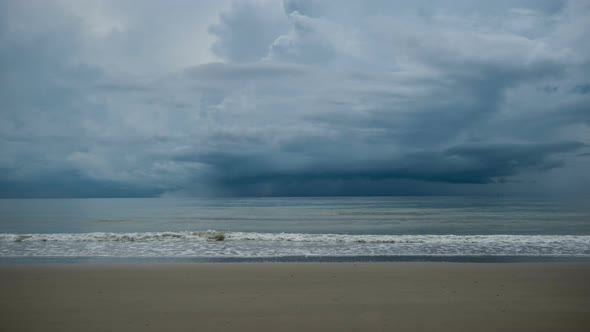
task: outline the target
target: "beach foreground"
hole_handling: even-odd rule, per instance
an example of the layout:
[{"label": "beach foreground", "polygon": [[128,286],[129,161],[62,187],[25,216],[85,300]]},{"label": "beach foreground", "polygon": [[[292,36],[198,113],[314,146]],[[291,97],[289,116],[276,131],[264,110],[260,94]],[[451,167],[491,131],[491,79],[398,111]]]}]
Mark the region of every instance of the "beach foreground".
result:
[{"label": "beach foreground", "polygon": [[5,331],[262,331],[559,331],[589,331],[590,320],[590,264],[558,264],[392,263],[378,264],[328,263],[301,263],[259,264],[236,264],[22,265],[0,265],[0,330]]}]

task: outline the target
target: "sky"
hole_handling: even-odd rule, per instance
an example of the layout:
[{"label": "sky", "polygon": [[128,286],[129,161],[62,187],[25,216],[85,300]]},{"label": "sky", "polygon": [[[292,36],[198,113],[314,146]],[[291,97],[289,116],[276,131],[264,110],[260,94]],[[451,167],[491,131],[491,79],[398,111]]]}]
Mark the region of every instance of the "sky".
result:
[{"label": "sky", "polygon": [[317,196],[416,195],[590,195],[590,0],[501,0],[495,1],[447,0],[388,1],[280,0],[223,1],[217,0],[0,0],[0,197]]}]

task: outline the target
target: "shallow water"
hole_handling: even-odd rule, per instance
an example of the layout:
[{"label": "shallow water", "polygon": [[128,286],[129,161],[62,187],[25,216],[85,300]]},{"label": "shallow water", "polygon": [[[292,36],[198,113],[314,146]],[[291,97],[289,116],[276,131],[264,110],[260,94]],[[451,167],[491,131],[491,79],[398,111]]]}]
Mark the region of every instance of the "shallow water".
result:
[{"label": "shallow water", "polygon": [[[492,257],[500,256],[523,257],[590,257],[590,207],[585,200],[558,200],[535,198],[461,197],[347,197],[343,198],[310,198],[200,199],[194,198],[172,199],[70,199],[0,200],[0,257],[17,259],[21,257],[129,257],[225,258],[234,259],[293,257]],[[223,234],[223,241],[216,241],[215,235]]]}]

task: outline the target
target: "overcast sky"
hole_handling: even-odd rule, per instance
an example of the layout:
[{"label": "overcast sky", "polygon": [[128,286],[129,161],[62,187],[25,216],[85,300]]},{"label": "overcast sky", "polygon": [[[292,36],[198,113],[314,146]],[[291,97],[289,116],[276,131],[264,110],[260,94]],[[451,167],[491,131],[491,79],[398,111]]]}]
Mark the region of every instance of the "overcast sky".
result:
[{"label": "overcast sky", "polygon": [[200,196],[474,194],[590,194],[590,0],[417,1],[255,0],[250,1],[134,0],[0,0],[0,197],[96,197],[196,195]]}]

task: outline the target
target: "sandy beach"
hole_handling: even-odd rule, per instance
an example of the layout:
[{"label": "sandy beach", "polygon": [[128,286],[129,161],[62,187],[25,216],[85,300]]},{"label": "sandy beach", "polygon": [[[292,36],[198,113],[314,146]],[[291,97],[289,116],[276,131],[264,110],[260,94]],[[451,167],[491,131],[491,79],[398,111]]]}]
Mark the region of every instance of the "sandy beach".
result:
[{"label": "sandy beach", "polygon": [[0,331],[303,331],[587,331],[590,327],[590,264],[506,264],[410,263],[360,264],[345,263],[315,264],[293,263],[295,264],[180,264],[76,265],[0,265]]}]

